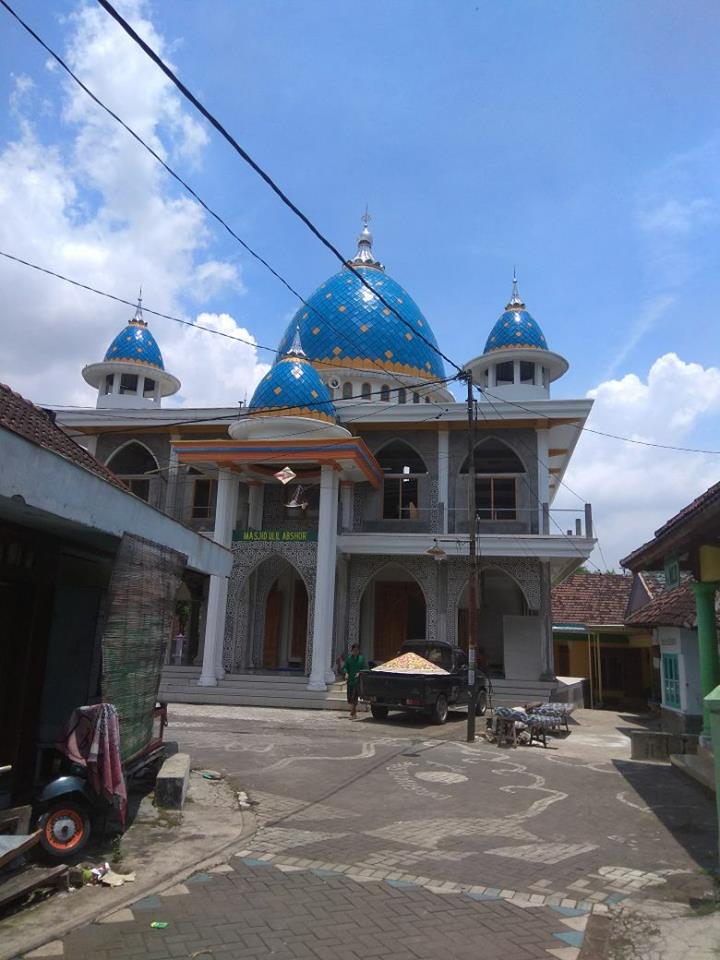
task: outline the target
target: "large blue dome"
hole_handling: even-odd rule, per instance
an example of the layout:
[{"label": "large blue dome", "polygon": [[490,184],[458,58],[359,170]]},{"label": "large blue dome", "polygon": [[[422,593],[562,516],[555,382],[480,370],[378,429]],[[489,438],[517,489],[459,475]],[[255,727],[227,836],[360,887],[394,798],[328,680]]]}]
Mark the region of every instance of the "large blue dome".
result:
[{"label": "large blue dome", "polygon": [[485,353],[501,349],[516,348],[548,350],[546,339],[539,325],[522,305],[515,305],[511,303],[497,320],[489,335],[485,347]]},{"label": "large blue dome", "polygon": [[294,333],[298,328],[308,359],[327,365],[364,370],[379,370],[432,380],[445,378],[443,361],[434,349],[421,339],[420,334],[433,345],[437,346],[433,332],[416,303],[400,285],[385,273],[379,264],[361,264],[357,258],[351,262],[368,284],[399,312],[406,322],[402,321],[390,310],[346,267],[320,286],[294,316],[279,344],[280,355],[289,349]]},{"label": "large blue dome", "polygon": [[164,364],[161,352],[153,336],[143,320],[134,318],[118,334],[110,345],[104,357],[104,361],[121,361],[143,363],[164,370]]},{"label": "large blue dome", "polygon": [[[336,411],[329,392],[313,366],[303,355],[300,347],[300,352],[293,352],[276,362],[260,382],[254,393],[248,408],[250,413],[273,415],[298,416],[334,421],[336,417]],[[299,342],[296,336],[295,345]]]}]

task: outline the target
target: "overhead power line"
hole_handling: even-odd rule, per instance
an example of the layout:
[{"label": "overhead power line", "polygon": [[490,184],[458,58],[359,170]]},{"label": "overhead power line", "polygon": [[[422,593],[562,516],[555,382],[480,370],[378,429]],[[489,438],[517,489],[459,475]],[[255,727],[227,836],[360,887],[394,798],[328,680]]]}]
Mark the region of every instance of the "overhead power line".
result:
[{"label": "overhead power line", "polygon": [[[687,447],[653,442],[602,431],[585,426],[579,426],[574,423],[566,424],[580,433],[584,432],[601,436],[636,445],[673,451],[712,455],[720,455],[720,450]],[[485,388],[474,384],[476,390],[483,396],[487,397],[489,403],[491,398],[510,405],[537,416],[539,412],[518,402],[492,393]]]},{"label": "overhead power line", "polygon": [[[388,309],[423,342],[455,370],[460,373],[462,368],[441,351],[438,346],[421,333],[387,300],[364,277],[342,254],[337,248],[294,203],[263,168],[259,165],[228,131],[225,127],[198,99],[162,59],[137,33],[132,27],[107,0],[97,0],[106,11],[171,81],[181,93],[221,135],[239,155],[260,177],[291,211],[300,219],[316,238]],[[10,10],[5,0],[0,1]]]},{"label": "overhead power line", "polygon": [[[58,53],[51,48],[34,29],[25,22],[6,0],[0,0],[0,3],[26,31],[58,64],[85,93],[143,147],[201,206],[211,216],[257,261],[261,264],[277,279],[307,308],[327,325],[332,331],[352,345],[358,352],[362,352],[362,348],[349,334],[347,330],[343,330],[334,325],[327,315],[320,312],[311,304],[263,257],[259,254],[233,230],[224,218],[209,206],[187,181],[180,176],[151,146],[116,113],[109,107],[80,79]],[[386,369],[379,360],[370,358],[371,362],[383,373],[403,386],[405,385],[397,374]],[[337,367],[337,361],[315,361]],[[414,331],[417,336],[424,339],[418,331]],[[376,293],[381,302],[385,302],[381,296]],[[398,310],[392,309],[399,316]]]}]

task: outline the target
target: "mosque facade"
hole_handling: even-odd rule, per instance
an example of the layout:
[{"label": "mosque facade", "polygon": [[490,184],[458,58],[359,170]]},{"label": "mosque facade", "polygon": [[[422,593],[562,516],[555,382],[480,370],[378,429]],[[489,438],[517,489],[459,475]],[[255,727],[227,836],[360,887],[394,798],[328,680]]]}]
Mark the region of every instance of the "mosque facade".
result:
[{"label": "mosque facade", "polygon": [[[161,402],[179,391],[180,379],[165,370],[162,354],[139,308],[113,341],[102,361],[85,366],[83,376],[98,392],[96,411],[57,410],[58,421],[116,473],[137,496],[232,549],[232,574],[186,583],[180,600],[186,644],[182,661],[200,668],[197,687],[214,687],[228,675],[273,672],[301,678],[309,691],[323,692],[335,679],[336,658],[357,641],[368,660],[388,660],[405,639],[432,638],[468,648],[469,447],[466,403],[455,400],[434,332],[417,304],[374,256],[372,235],[365,222],[355,257],[304,301],[281,338],[276,359],[245,408],[169,408]],[[588,558],[594,545],[590,507],[558,514],[552,504],[592,403],[551,397],[552,384],[568,370],[566,359],[549,349],[544,334],[526,308],[514,279],[511,298],[490,330],[483,351],[464,365],[477,390],[474,452],[477,542],[481,575],[479,660],[497,681],[555,682],[549,590]]]}]

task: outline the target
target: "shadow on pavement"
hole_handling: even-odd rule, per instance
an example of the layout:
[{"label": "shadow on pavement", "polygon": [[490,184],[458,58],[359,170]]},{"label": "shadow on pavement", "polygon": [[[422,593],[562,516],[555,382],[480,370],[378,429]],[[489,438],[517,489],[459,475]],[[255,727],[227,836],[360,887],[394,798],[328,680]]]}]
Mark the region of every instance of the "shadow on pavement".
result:
[{"label": "shadow on pavement", "polygon": [[717,867],[718,828],[714,799],[706,789],[683,775],[668,764],[650,764],[615,759],[611,762],[651,812],[702,870],[714,871]]}]

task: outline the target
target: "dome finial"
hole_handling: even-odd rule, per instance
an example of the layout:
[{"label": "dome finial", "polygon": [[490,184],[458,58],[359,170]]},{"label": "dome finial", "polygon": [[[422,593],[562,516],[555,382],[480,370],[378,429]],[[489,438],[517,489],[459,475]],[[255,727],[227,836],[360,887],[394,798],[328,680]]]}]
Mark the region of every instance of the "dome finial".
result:
[{"label": "dome finial", "polygon": [[365,211],[361,218],[363,228],[358,236],[357,240],[358,248],[355,256],[350,262],[355,266],[372,266],[383,270],[382,265],[375,258],[372,251],[373,237],[369,227],[369,223],[372,217],[369,213],[367,203]]},{"label": "dome finial", "polygon": [[142,286],[140,286],[137,304],[135,313],[130,322],[142,326],[147,326],[147,322],[144,320],[142,308]]},{"label": "dome finial", "polygon": [[302,358],[307,357],[302,346],[300,335],[299,324],[297,324],[293,341],[286,355]]},{"label": "dome finial", "polygon": [[506,306],[506,310],[520,310],[525,308],[525,304],[520,296],[519,291],[516,269],[515,266],[513,270],[512,291],[510,301]]}]

